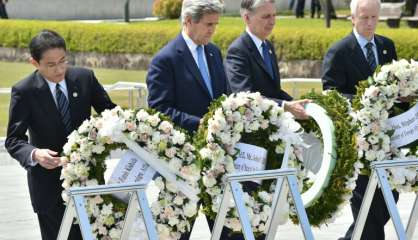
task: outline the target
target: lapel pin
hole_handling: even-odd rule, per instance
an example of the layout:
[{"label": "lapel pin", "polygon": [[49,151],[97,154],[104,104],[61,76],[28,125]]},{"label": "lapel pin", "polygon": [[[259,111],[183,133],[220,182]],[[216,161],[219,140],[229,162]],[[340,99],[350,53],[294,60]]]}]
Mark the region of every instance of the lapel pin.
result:
[{"label": "lapel pin", "polygon": [[269,53],[272,54],[272,50],[270,49],[269,48]]},{"label": "lapel pin", "polygon": [[383,50],[383,54],[386,55],[387,54],[387,50]]},{"label": "lapel pin", "polygon": [[73,97],[76,98],[78,97],[78,93],[77,92],[73,92]]},{"label": "lapel pin", "polygon": [[213,57],[213,54],[211,53],[208,54],[212,57]]}]

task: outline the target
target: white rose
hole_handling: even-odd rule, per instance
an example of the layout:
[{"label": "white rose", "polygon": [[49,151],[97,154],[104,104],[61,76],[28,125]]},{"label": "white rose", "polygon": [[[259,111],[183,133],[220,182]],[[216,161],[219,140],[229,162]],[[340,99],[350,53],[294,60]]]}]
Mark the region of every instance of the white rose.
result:
[{"label": "white rose", "polygon": [[241,231],[241,226],[240,221],[236,218],[232,218],[234,219],[227,219],[226,221],[226,225],[229,227],[234,231]]},{"label": "white rose", "polygon": [[141,109],[141,110],[137,112],[136,117],[139,122],[144,121],[149,117],[149,115],[145,110]]},{"label": "white rose", "polygon": [[93,153],[101,154],[105,149],[105,147],[101,144],[96,144],[98,145],[93,145],[92,150]]},{"label": "white rose", "polygon": [[209,177],[207,176],[203,176],[202,181],[203,179],[203,183],[206,187],[210,188],[212,187],[216,184],[216,180],[213,176]]},{"label": "white rose", "polygon": [[184,198],[178,195],[178,196],[175,197],[173,201],[174,204],[178,205],[182,205],[184,201]]},{"label": "white rose", "polygon": [[190,202],[186,204],[183,209],[184,211],[184,215],[188,217],[193,217],[197,212],[197,205],[194,203]]},{"label": "white rose", "polygon": [[122,231],[121,230],[116,228],[112,228],[109,232],[109,236],[113,239],[118,239],[121,237],[121,233]]},{"label": "white rose", "polygon": [[156,127],[160,121],[160,119],[157,112],[156,114],[155,114],[150,116],[149,115],[148,121],[152,127]]},{"label": "white rose", "polygon": [[157,224],[157,228],[159,235],[159,236],[161,239],[165,239],[169,238],[170,234],[170,229],[166,226],[162,224]]},{"label": "white rose", "polygon": [[171,140],[172,140],[173,144],[177,144],[181,145],[184,144],[186,137],[185,139],[185,134],[180,132],[181,131],[174,131],[173,134],[173,136]]},{"label": "white rose", "polygon": [[266,203],[270,203],[272,202],[272,198],[271,194],[270,194],[265,191],[262,191],[258,193],[258,194],[262,201]]},{"label": "white rose", "polygon": [[169,219],[168,223],[170,226],[174,226],[178,224],[179,223],[179,219],[176,217],[172,217],[170,218]]},{"label": "white rose", "polygon": [[179,170],[182,166],[182,161],[180,159],[176,158],[172,158],[169,162],[169,169],[173,171],[174,172],[180,171]]},{"label": "white rose", "polygon": [[171,192],[176,193],[178,191],[177,187],[174,183],[170,182],[167,182],[166,185],[167,190]]},{"label": "white rose", "polygon": [[174,157],[176,153],[176,148],[172,147],[171,148],[167,148],[165,151],[165,155],[169,158],[174,158]]}]

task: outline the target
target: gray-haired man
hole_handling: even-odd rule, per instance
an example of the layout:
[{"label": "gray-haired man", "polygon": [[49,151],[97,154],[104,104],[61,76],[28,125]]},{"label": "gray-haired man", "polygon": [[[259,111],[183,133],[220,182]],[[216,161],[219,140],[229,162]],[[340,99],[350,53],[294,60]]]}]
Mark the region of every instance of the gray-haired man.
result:
[{"label": "gray-haired man", "polygon": [[[184,0],[182,7],[182,31],[175,39],[171,41],[156,54],[151,63],[148,70],[147,81],[148,92],[149,92],[148,102],[150,106],[167,115],[177,124],[191,132],[197,130],[201,117],[208,111],[208,107],[213,100],[228,92],[228,86],[222,62],[221,52],[214,44],[210,43],[211,38],[218,23],[223,6],[219,0]],[[187,232],[181,236],[181,239],[188,239],[190,235],[191,227]]]},{"label": "gray-haired man", "polygon": [[232,91],[237,92],[244,91],[259,92],[264,96],[274,100],[287,111],[291,112],[296,118],[303,119],[308,117],[304,109],[304,105],[310,101],[306,100],[299,100],[293,101],[291,96],[281,89],[280,80],[280,75],[275,50],[271,42],[267,40],[274,28],[276,20],[276,9],[274,0],[242,0],[241,5],[241,15],[246,26],[245,30],[229,47],[225,61],[225,68],[228,80]]}]

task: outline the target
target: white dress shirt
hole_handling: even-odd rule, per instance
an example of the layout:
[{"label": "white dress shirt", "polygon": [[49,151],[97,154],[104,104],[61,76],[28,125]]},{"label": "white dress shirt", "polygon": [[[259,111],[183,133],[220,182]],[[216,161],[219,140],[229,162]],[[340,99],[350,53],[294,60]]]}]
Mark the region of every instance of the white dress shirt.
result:
[{"label": "white dress shirt", "polygon": [[[366,60],[367,60],[367,50],[366,45],[369,41],[366,38],[359,34],[355,28],[353,28],[353,32],[359,45],[360,45],[362,51],[364,55]],[[371,42],[373,46],[372,49],[375,57],[376,63],[376,65],[379,65],[379,61],[377,51],[377,47],[375,43],[374,36],[371,41],[369,42]]]},{"label": "white dress shirt", "polygon": [[[53,97],[55,103],[58,109],[58,106],[56,98],[56,85],[59,84],[61,88],[61,90],[67,99],[68,101],[68,92],[65,79],[59,82],[60,83],[55,83],[46,79],[45,79],[48,86]],[[33,158],[33,154],[34,152],[37,148],[33,150],[32,150],[29,157],[30,159],[31,166],[35,166],[39,163]]]},{"label": "white dress shirt", "polygon": [[251,32],[247,26],[246,31],[249,35],[253,41],[262,58],[263,59],[264,59],[262,45],[263,41],[253,34]]},{"label": "white dress shirt", "polygon": [[[182,35],[190,51],[191,52],[196,64],[196,66],[199,66],[198,61],[198,56],[197,49],[198,45],[195,43],[193,41],[184,31],[182,31]],[[208,72],[209,74],[209,70],[206,57],[206,54],[203,54],[204,62],[206,66],[206,69],[208,69]],[[205,47],[206,46],[202,45],[204,51],[205,48]]]},{"label": "white dress shirt", "polygon": [[[250,37],[253,41],[262,59],[264,59],[263,50],[262,45],[263,41],[253,34],[251,32],[247,26],[246,31]],[[286,102],[287,101],[283,100],[282,99],[280,107],[281,105],[281,107],[285,107],[284,106]]]}]

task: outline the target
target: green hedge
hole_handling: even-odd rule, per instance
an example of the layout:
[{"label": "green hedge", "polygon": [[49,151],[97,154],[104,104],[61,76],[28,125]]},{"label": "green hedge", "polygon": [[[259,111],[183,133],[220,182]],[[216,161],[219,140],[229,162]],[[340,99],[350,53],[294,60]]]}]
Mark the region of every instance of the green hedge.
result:
[{"label": "green hedge", "polygon": [[[31,37],[41,30],[46,28],[56,30],[65,38],[70,51],[77,52],[122,53],[139,53],[153,55],[180,31],[180,23],[176,20],[170,20],[129,24],[107,23],[93,24],[89,23],[69,22],[16,20],[0,20],[0,47],[26,48]],[[347,21],[334,21],[331,29],[324,28],[323,20],[280,19],[270,39],[274,42],[278,56],[283,60],[307,59],[320,61],[331,44],[348,34],[351,30],[351,23]],[[398,29],[388,29],[384,24],[380,24],[378,32],[391,38],[395,41],[399,58],[418,59],[418,29],[412,29],[405,27]],[[220,22],[213,40],[225,54],[227,48],[233,40],[241,34],[244,28],[239,18],[224,17]]]}]

